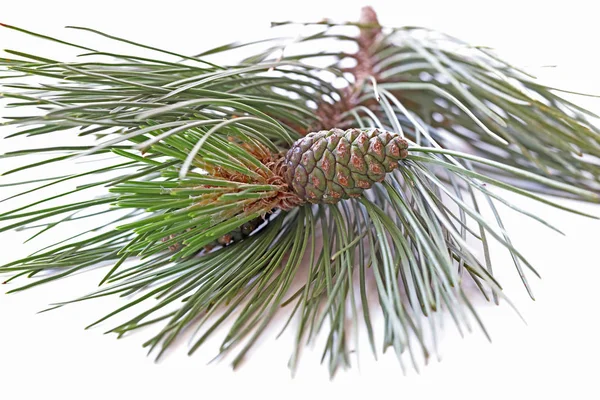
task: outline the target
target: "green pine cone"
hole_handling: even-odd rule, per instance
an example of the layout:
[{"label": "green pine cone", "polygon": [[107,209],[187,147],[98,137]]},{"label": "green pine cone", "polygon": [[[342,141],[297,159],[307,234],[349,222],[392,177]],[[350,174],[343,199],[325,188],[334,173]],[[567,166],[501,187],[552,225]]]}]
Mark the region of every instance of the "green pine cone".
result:
[{"label": "green pine cone", "polygon": [[408,155],[408,142],[398,134],[376,129],[350,129],[345,131],[336,128],[328,131],[312,132],[294,143],[285,158],[287,183],[302,200],[312,203],[335,203],[341,200],[359,196],[367,189],[371,188],[374,183],[382,181],[386,174],[398,167],[398,162]]}]

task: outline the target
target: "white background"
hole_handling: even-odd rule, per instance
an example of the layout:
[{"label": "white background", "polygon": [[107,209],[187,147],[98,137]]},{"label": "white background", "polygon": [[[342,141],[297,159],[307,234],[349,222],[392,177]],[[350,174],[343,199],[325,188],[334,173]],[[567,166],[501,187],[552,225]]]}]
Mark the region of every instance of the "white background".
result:
[{"label": "white background", "polygon": [[[598,342],[599,222],[570,215],[511,197],[517,204],[534,209],[568,234],[563,238],[531,221],[506,213],[506,224],[515,242],[543,275],[541,282],[531,277],[537,301],[528,300],[507,255],[498,251],[492,255],[507,291],[528,323],[527,327],[508,306],[477,305],[494,342],[490,345],[478,330],[462,339],[450,324],[441,342],[443,362],[434,361],[418,374],[411,371],[404,377],[392,353],[374,361],[365,346],[359,368],[341,372],[330,382],[325,367],[319,366],[320,348],[305,352],[296,377],[292,379],[286,365],[291,349],[292,333],[274,341],[275,330],[265,335],[242,368],[234,372],[226,361],[207,365],[218,347],[215,340],[194,357],[186,357],[186,342],[156,365],[140,346],[148,336],[144,331],[121,341],[103,333],[102,328],[84,331],[82,327],[122,303],[117,299],[80,304],[49,313],[35,314],[51,302],[71,298],[93,288],[103,271],[81,275],[25,293],[0,296],[0,399],[12,399],[187,398],[408,398],[434,399],[447,398],[560,398],[599,399],[598,378],[600,352]],[[600,27],[593,1],[544,2],[512,1],[372,1],[384,25],[420,25],[442,30],[478,45],[490,45],[501,55],[523,66],[549,83],[574,90],[600,93],[598,42]],[[156,46],[190,54],[229,41],[259,37],[268,29],[270,21],[289,20],[312,21],[327,17],[337,20],[354,20],[364,3],[357,1],[255,1],[172,1],[151,2],[102,1],[96,2],[54,0],[50,1],[2,1],[0,21],[37,31],[79,40],[82,34],[61,29],[66,25],[85,25]],[[23,246],[24,233],[0,235],[0,265],[42,246],[47,238]],[[0,47],[42,53],[48,49],[26,37],[0,30]],[[564,202],[569,205],[600,216],[600,206]],[[28,142],[0,143],[0,151],[28,146]],[[600,112],[599,102],[581,98],[580,103]],[[3,171],[11,164],[0,164]],[[0,203],[0,211],[8,208]]]}]

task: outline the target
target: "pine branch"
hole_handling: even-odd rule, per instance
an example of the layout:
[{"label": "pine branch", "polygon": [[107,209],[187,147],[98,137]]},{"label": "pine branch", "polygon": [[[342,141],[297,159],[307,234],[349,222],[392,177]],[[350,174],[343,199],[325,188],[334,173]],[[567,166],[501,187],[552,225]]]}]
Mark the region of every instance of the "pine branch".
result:
[{"label": "pine branch", "polygon": [[[533,212],[512,205],[495,186],[568,212],[585,215],[543,196],[549,194],[599,203],[600,132],[592,123],[593,114],[561,98],[559,90],[547,87],[483,49],[475,48],[442,34],[415,28],[388,29],[380,26],[372,9],[365,8],[360,23],[318,22],[323,31],[297,40],[314,46],[314,54],[295,54],[289,41],[258,41],[247,46],[268,45],[237,65],[219,65],[211,57],[233,53],[244,45],[225,45],[191,57],[95,31],[88,31],[148,51],[145,57],[103,51],[10,26],[4,27],[85,51],[85,61],[65,62],[8,49],[11,59],[0,59],[1,94],[7,101],[5,113],[13,107],[27,112],[4,121],[9,137],[27,137],[33,147],[0,155],[21,162],[3,175],[18,180],[0,186],[24,189],[0,201],[24,201],[0,215],[0,231],[35,230],[32,239],[67,224],[81,230],[28,256],[0,267],[9,282],[33,278],[10,292],[28,289],[106,263],[100,287],[80,298],[51,305],[52,310],[74,302],[107,296],[132,296],[128,302],[90,325],[105,324],[135,307],[137,315],[110,328],[118,337],[152,324],[160,329],[145,345],[159,357],[185,332],[197,330],[189,353],[195,352],[221,325],[230,325],[218,355],[234,354],[233,365],[238,365],[281,308],[298,321],[290,368],[297,368],[301,348],[322,333],[327,339],[323,352],[330,374],[350,364],[358,325],[365,324],[374,355],[379,347],[394,349],[403,365],[406,353],[415,368],[437,352],[437,345],[425,339],[430,329],[435,340],[441,310],[450,313],[460,333],[470,330],[472,320],[483,326],[463,286],[472,281],[486,300],[507,299],[493,273],[490,243],[495,240],[511,254],[518,275],[533,298],[527,275],[538,273],[509,238],[496,206],[498,202],[552,229],[559,230]],[[318,39],[355,43],[358,53],[349,55],[335,47],[321,49]],[[337,89],[323,74],[325,70],[340,78],[352,73],[345,88]],[[326,54],[337,60],[328,68],[315,67],[310,60]],[[385,328],[379,336],[371,320],[372,312],[382,312]],[[49,135],[56,140],[52,147],[33,148],[35,138]],[[299,269],[307,267],[307,277],[299,289],[293,289]],[[51,164],[64,171],[58,177],[38,174]],[[368,280],[373,280],[379,304],[369,302]],[[358,63],[348,71],[339,67],[349,56]],[[358,35],[340,34],[337,28],[356,28]],[[95,163],[80,163],[75,173],[71,166],[75,159]],[[88,224],[99,215],[104,219],[98,226]],[[56,189],[58,195],[42,195],[46,188]],[[32,180],[19,177],[38,171]]]}]

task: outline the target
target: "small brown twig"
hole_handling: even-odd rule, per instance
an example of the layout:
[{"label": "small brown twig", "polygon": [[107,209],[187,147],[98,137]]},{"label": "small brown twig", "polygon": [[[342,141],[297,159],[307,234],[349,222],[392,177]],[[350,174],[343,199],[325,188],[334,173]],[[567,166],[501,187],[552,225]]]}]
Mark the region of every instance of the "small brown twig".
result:
[{"label": "small brown twig", "polygon": [[343,129],[347,127],[343,120],[343,115],[354,108],[359,104],[359,98],[365,83],[369,81],[372,77],[376,79],[374,52],[380,42],[382,29],[377,17],[376,13],[372,7],[368,6],[362,8],[360,20],[360,33],[357,39],[358,51],[352,56],[356,61],[357,64],[353,67],[346,70],[354,76],[354,83],[343,90],[340,100],[333,104],[323,102],[319,104],[315,114],[318,116],[318,122],[311,130],[331,129],[335,127]]}]

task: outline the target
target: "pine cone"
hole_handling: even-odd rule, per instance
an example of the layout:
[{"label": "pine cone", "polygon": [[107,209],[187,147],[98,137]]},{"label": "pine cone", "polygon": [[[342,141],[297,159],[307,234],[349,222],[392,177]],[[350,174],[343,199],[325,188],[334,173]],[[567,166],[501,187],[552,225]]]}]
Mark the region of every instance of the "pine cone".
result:
[{"label": "pine cone", "polygon": [[213,244],[214,246],[219,245],[225,246],[235,242],[241,241],[242,239],[246,238],[252,234],[266,219],[265,217],[258,217],[243,224],[239,227],[233,230],[227,234],[217,239]]},{"label": "pine cone", "polygon": [[[226,234],[213,241],[213,242],[205,246],[205,250],[209,251],[218,246],[226,246],[236,242],[238,242],[248,237],[262,225],[266,221],[268,221],[268,215],[264,216],[260,216],[252,220],[245,223]],[[176,242],[169,246],[169,250],[173,252],[177,251],[183,248],[184,246],[182,242]],[[178,235],[176,234],[172,234],[163,238],[161,242],[166,242],[175,239]]]},{"label": "pine cone", "polygon": [[335,203],[343,199],[360,196],[364,190],[370,188],[374,183],[382,181],[387,173],[398,167],[398,161],[408,156],[408,142],[398,134],[376,129],[351,129],[344,131],[340,129],[333,129],[328,131],[313,132],[296,142],[288,152],[285,159],[287,182],[302,200],[312,203]]}]

